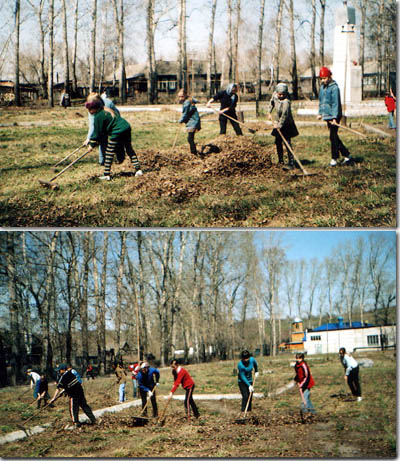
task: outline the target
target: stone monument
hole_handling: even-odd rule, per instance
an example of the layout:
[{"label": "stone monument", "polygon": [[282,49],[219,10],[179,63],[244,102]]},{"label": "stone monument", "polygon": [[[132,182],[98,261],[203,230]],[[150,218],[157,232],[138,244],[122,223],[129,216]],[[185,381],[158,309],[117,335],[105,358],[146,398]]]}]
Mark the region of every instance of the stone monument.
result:
[{"label": "stone monument", "polygon": [[333,52],[332,77],[338,83],[341,93],[344,114],[346,115],[346,103],[359,103],[362,99],[362,70],[359,64],[359,48],[358,44],[355,8],[347,5],[347,1],[344,0],[342,6],[337,9],[335,16],[334,41]]}]

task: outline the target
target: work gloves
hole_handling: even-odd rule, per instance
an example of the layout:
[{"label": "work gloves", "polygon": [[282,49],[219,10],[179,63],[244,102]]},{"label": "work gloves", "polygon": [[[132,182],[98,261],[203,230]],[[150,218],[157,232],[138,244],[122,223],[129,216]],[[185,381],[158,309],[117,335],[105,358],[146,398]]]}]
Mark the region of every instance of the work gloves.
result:
[{"label": "work gloves", "polygon": [[147,396],[148,394],[149,399],[150,398],[153,396],[153,392],[152,391],[148,391]]},{"label": "work gloves", "polygon": [[255,372],[255,377],[256,379],[259,375],[259,372]]},{"label": "work gloves", "polygon": [[252,393],[254,392],[254,388],[251,384],[249,387],[249,392]]}]

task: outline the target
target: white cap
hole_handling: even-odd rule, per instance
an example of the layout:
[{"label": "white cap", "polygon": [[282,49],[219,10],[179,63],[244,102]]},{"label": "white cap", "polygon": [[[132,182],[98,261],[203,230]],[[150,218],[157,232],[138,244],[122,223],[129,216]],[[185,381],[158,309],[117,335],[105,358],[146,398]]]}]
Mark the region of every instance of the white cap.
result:
[{"label": "white cap", "polygon": [[143,362],[141,365],[141,369],[145,368],[149,368],[149,364],[147,362]]}]

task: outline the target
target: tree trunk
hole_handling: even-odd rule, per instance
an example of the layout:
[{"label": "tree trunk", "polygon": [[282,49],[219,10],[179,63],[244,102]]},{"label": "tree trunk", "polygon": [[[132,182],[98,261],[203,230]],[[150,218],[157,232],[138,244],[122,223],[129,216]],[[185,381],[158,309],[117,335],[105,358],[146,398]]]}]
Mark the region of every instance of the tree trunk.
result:
[{"label": "tree trunk", "polygon": [[62,11],[63,33],[63,58],[64,80],[64,88],[66,93],[70,94],[70,87],[69,62],[68,39],[67,19],[67,15],[66,0],[62,0]]},{"label": "tree trunk", "polygon": [[233,65],[233,79],[235,79],[236,83],[239,84],[239,80],[238,59],[239,37],[240,18],[241,12],[241,1],[237,0],[236,7],[236,20],[233,33],[234,35],[234,42]]},{"label": "tree trunk", "polygon": [[53,91],[54,73],[54,0],[49,0],[49,13],[48,11],[49,19],[49,55],[48,86],[48,101],[50,107],[54,107],[54,95]]},{"label": "tree trunk", "polygon": [[103,235],[104,240],[103,243],[103,259],[102,263],[101,284],[100,296],[99,305],[99,323],[98,342],[100,346],[100,355],[99,359],[104,373],[107,371],[106,350],[106,325],[105,321],[106,303],[106,295],[107,273],[108,245],[109,236],[108,232],[104,232]]},{"label": "tree trunk", "polygon": [[279,0],[278,4],[278,8],[276,21],[275,38],[275,45],[273,61],[273,70],[274,74],[271,80],[270,85],[271,87],[274,83],[278,83],[279,79],[279,72],[280,54],[281,32],[282,17],[283,7],[283,0]]},{"label": "tree trunk", "polygon": [[87,232],[83,237],[83,264],[82,287],[82,296],[80,304],[81,331],[82,335],[82,353],[84,362],[83,366],[86,368],[89,362],[89,341],[88,318],[88,296],[89,274],[90,248],[89,234]]},{"label": "tree trunk", "polygon": [[230,84],[233,80],[233,42],[232,21],[232,0],[227,0],[228,14],[228,50],[227,54],[228,60],[228,77]]},{"label": "tree trunk", "polygon": [[213,0],[211,11],[210,28],[208,48],[208,54],[207,77],[207,86],[206,93],[208,96],[208,98],[211,98],[215,92],[215,84],[216,74],[214,70],[214,84],[212,83],[213,65],[214,36],[215,21],[215,17],[217,4],[217,0]]},{"label": "tree trunk", "polygon": [[319,63],[321,67],[324,66],[325,62],[325,49],[324,51],[325,37],[324,33],[325,31],[325,16],[326,4],[326,0],[320,0],[321,9],[320,18],[320,31],[319,52]]},{"label": "tree trunk", "polygon": [[149,345],[148,342],[148,336],[146,314],[144,307],[146,305],[145,300],[144,276],[144,272],[143,247],[143,235],[141,231],[137,231],[137,250],[139,265],[139,276],[138,280],[139,286],[139,306],[141,333],[141,344],[144,354],[147,354]]},{"label": "tree trunk", "polygon": [[291,72],[290,70],[292,81],[292,96],[293,100],[298,100],[299,96],[298,95],[298,82],[297,65],[297,61],[295,41],[294,18],[294,9],[293,0],[289,0],[290,25],[290,31],[291,53]]},{"label": "tree trunk", "polygon": [[43,318],[41,319],[42,333],[42,352],[41,369],[50,376],[53,371],[52,363],[53,357],[52,346],[51,342],[50,321],[52,315],[55,311],[55,256],[56,244],[58,239],[59,231],[54,232],[48,245],[48,254],[46,260],[47,271],[46,278],[46,298],[45,307],[43,311]]},{"label": "tree trunk", "polygon": [[20,313],[20,307],[17,301],[17,277],[14,232],[7,232],[7,255],[6,259],[7,269],[9,305],[9,314],[10,324],[11,342],[10,346],[11,352],[10,362],[11,372],[10,377],[11,385],[15,386],[15,385],[23,381],[22,372],[21,338],[20,323],[19,319]]},{"label": "tree trunk", "polygon": [[15,8],[14,12],[15,26],[15,73],[14,71],[15,78],[14,89],[15,103],[17,106],[21,106],[20,81],[19,74],[20,76],[20,67],[19,69],[20,63],[20,0],[15,0]]},{"label": "tree trunk", "polygon": [[126,88],[126,73],[125,69],[124,46],[124,0],[119,0],[119,12],[118,9],[117,0],[112,0],[114,8],[114,13],[118,37],[119,61],[120,68],[119,89],[119,94],[121,102],[125,103],[127,99]]},{"label": "tree trunk", "polygon": [[361,84],[362,86],[362,100],[364,97],[364,80],[365,58],[365,45],[366,39],[365,41],[366,18],[367,4],[366,0],[360,0],[359,4],[361,12],[360,31],[360,62],[362,78]]},{"label": "tree trunk", "polygon": [[75,0],[74,15],[74,43],[72,59],[72,87],[73,93],[76,98],[77,95],[77,83],[76,66],[77,56],[78,34],[78,20],[79,4],[79,0]]},{"label": "tree trunk", "polygon": [[90,50],[90,63],[89,67],[90,77],[89,88],[90,86],[90,92],[95,92],[95,84],[96,62],[96,39],[97,17],[97,0],[93,0],[92,9],[92,25],[91,29]]},{"label": "tree trunk", "polygon": [[180,0],[180,8],[179,31],[179,76],[178,83],[179,88],[183,88],[187,93],[188,89],[188,68],[187,61],[186,38],[186,0]]},{"label": "tree trunk", "polygon": [[310,63],[312,78],[312,92],[315,98],[317,98],[318,94],[316,82],[316,75],[315,68],[316,64],[315,59],[316,55],[315,46],[315,36],[316,14],[316,0],[312,0],[312,14],[310,39],[311,43],[310,58]]},{"label": "tree trunk", "polygon": [[259,106],[261,99],[262,94],[261,90],[262,82],[261,74],[262,68],[262,48],[263,30],[264,24],[265,4],[265,0],[260,0],[260,13],[258,31],[257,56],[257,78],[256,101],[256,113],[258,118],[260,113]]},{"label": "tree trunk", "polygon": [[147,0],[147,43],[148,63],[149,71],[148,100],[149,104],[155,104],[157,101],[157,76],[155,56],[154,39],[155,30],[154,29],[154,0]]},{"label": "tree trunk", "polygon": [[124,269],[126,250],[126,232],[122,231],[120,234],[120,252],[118,268],[118,275],[116,285],[116,308],[114,325],[115,331],[115,341],[117,349],[117,355],[120,356],[121,340],[122,306],[122,283],[124,275]]}]

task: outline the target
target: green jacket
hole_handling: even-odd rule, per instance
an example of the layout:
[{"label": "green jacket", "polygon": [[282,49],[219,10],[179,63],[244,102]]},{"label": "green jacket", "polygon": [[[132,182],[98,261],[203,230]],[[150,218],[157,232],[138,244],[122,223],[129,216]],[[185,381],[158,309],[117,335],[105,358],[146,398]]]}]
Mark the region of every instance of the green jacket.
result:
[{"label": "green jacket", "polygon": [[90,144],[93,148],[97,144],[98,144],[101,138],[107,137],[111,140],[117,140],[119,136],[130,128],[130,126],[128,122],[117,114],[113,117],[110,113],[104,110],[101,110],[94,115],[94,128],[93,132],[90,137]]}]

